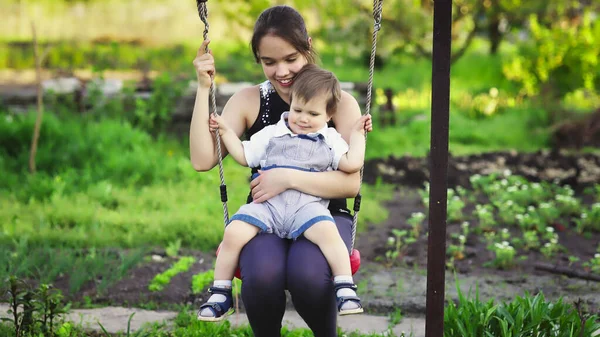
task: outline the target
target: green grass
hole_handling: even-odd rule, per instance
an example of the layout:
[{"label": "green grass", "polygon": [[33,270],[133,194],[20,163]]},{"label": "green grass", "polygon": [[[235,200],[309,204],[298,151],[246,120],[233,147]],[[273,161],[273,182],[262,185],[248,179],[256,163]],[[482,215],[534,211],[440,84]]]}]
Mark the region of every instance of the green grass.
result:
[{"label": "green grass", "polygon": [[[219,178],[217,168],[207,173],[194,173],[194,177],[177,182],[160,182],[144,187],[120,187],[105,183],[93,184],[89,189],[64,195],[54,194],[46,201],[33,200],[23,203],[12,195],[0,199],[0,216],[3,233],[2,240],[6,242],[26,236],[31,244],[46,243],[56,247],[138,247],[148,245],[165,246],[181,238],[183,246],[205,251],[216,248],[222,237],[223,225],[222,205],[219,199]],[[228,188],[230,216],[244,203],[249,190],[247,181],[248,169],[242,168],[226,159],[224,167]],[[386,212],[378,203],[389,198],[391,188],[386,186],[373,187],[364,185],[363,190],[363,210],[360,214],[361,228],[365,222],[377,222],[385,219]]]},{"label": "green grass", "polygon": [[0,248],[0,264],[6,267],[0,270],[0,279],[5,280],[10,276],[31,280],[47,284],[55,283],[58,279],[64,279],[68,274],[68,289],[71,294],[77,293],[85,283],[91,281],[96,283],[98,293],[103,294],[110,285],[127,275],[127,273],[141,261],[147,250],[142,248],[131,250],[112,250],[89,248],[91,249],[72,249],[64,247],[58,250],[49,243],[40,243],[32,244],[26,237],[22,237],[9,244],[3,244]]},{"label": "green grass", "polygon": [[[549,135],[545,128],[535,126],[534,116],[529,112],[533,110],[515,108],[493,117],[482,119],[470,119],[454,109],[450,113],[449,150],[452,155],[465,155],[490,151],[513,150],[524,152],[530,152],[548,147]],[[374,113],[374,131],[368,135],[366,157],[368,159],[408,155],[421,157],[426,155],[430,149],[430,139],[431,119],[430,112],[426,109],[413,109],[396,113],[398,126],[394,127],[382,127],[377,115],[377,109]]]},{"label": "green grass", "polygon": [[[165,138],[152,139],[141,131],[111,120],[95,121],[82,118],[59,119],[47,113],[38,155],[38,172],[35,176],[26,173],[28,135],[32,129],[32,115],[26,119],[1,120],[4,144],[13,144],[5,150],[1,167],[6,180],[2,183],[5,188],[0,195],[0,222],[2,230],[1,242],[8,243],[15,239],[26,238],[31,245],[43,243],[56,247],[119,247],[128,248],[148,246],[164,247],[180,239],[183,246],[205,251],[214,249],[221,240],[223,228],[223,214],[220,199],[218,166],[206,173],[194,172],[188,157],[187,143]],[[244,202],[249,191],[249,171],[228,158],[224,162],[225,177],[228,188],[230,217]],[[391,187],[380,185],[363,187],[364,202],[360,218],[360,228],[366,222],[377,222],[385,219],[386,213],[379,202],[391,198]]]}]

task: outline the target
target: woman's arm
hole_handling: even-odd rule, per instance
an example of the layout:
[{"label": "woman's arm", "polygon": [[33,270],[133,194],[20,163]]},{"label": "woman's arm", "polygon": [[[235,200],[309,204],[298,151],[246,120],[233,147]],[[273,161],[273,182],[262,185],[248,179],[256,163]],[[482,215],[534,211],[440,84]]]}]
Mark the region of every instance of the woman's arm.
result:
[{"label": "woman's arm", "polygon": [[[199,84],[190,128],[190,157],[192,165],[196,171],[207,171],[213,168],[218,162],[218,156],[216,148],[216,139],[214,133],[209,130],[209,86],[206,87]],[[258,111],[260,103],[259,101],[258,86],[243,89],[232,96],[226,104],[222,111],[221,115],[237,137],[241,137],[244,132],[247,128],[247,122],[251,110]],[[228,153],[224,146],[221,146],[222,156],[225,157]]]},{"label": "woman's arm", "polygon": [[[252,194],[255,202],[263,202],[275,196],[288,189],[295,189],[302,192],[328,199],[337,198],[348,198],[356,196],[359,190],[360,182],[360,172],[350,174],[339,171],[317,172],[307,172],[291,169],[285,169],[281,168],[261,172],[261,175],[251,182]],[[360,108],[355,98],[346,92],[342,92],[342,97],[337,110],[333,117],[334,122],[337,130],[348,143],[352,131],[352,127],[361,116]]]},{"label": "woman's arm", "polygon": [[260,175],[251,181],[252,195],[255,202],[263,202],[279,194],[288,189],[294,189],[304,193],[318,196],[325,199],[344,198],[355,197],[359,189],[360,176],[359,172],[350,174],[340,171],[312,172],[283,168],[278,168],[265,171],[259,171]]}]

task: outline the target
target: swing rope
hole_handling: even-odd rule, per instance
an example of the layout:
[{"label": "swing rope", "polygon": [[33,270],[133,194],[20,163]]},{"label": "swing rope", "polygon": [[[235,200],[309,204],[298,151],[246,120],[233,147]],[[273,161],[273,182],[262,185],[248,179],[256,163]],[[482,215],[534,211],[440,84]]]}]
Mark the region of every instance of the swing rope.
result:
[{"label": "swing rope", "polygon": [[[227,192],[224,177],[222,158],[221,141],[219,131],[216,129],[215,134],[217,148],[219,171],[221,185],[220,186],[221,200],[223,205],[224,221],[225,227],[229,222],[229,215],[227,203]],[[207,0],[196,0],[199,16],[205,27],[204,29],[203,36],[204,40],[206,41],[208,37],[209,26],[208,19],[208,12],[206,4]],[[217,114],[214,80],[214,73],[211,77],[211,86],[210,88],[211,104],[212,113]],[[205,52],[208,53],[209,49],[207,45]]]},{"label": "swing rope", "polygon": [[[381,28],[382,12],[383,0],[373,0],[373,9],[374,27],[372,37],[372,45],[370,58],[369,75],[367,90],[366,106],[365,111],[366,109],[365,115],[369,115],[372,101],[372,91],[375,62],[377,39],[378,32]],[[358,215],[360,210],[361,198],[360,188],[362,187],[364,167],[364,164],[360,171],[360,180],[359,191],[354,201],[354,206],[353,208],[354,212],[352,230],[352,238],[350,252],[354,249],[357,229]],[[367,134],[365,131],[365,145],[367,138]]]}]

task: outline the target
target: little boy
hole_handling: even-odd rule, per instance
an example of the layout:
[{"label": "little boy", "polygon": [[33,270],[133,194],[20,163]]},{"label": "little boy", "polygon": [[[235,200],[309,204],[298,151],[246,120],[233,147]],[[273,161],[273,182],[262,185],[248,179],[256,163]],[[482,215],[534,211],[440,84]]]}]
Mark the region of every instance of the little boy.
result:
[{"label": "little boy", "polygon": [[[349,146],[337,131],[327,125],[337,107],[341,94],[339,82],[333,73],[308,64],[297,73],[292,86],[290,111],[282,114],[281,119],[276,125],[268,126],[251,137],[249,141],[241,141],[220,116],[211,114],[209,126],[213,132],[218,129],[222,140],[230,155],[240,164],[249,167],[260,167],[263,171],[278,167],[283,167],[311,171],[339,170],[349,173],[359,172],[363,164],[365,151],[365,130],[371,130],[371,119],[369,115],[363,116],[353,125]],[[231,281],[238,264],[239,255],[244,245],[260,232],[274,233],[282,238],[295,239],[302,235],[319,247],[330,265],[334,278],[339,315],[355,314],[363,312],[352,277],[348,251],[327,208],[330,201],[294,190],[287,190],[263,203],[250,203],[242,206],[226,227],[223,242],[216,261],[214,286],[209,289],[213,294],[205,304],[200,307],[198,319],[206,321],[219,321],[232,312]]]}]

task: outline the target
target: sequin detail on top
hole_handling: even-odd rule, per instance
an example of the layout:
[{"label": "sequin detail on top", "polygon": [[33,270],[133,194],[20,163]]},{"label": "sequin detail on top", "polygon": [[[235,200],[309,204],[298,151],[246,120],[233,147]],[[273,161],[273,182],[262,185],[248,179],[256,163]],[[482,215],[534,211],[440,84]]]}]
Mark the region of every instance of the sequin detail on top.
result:
[{"label": "sequin detail on top", "polygon": [[269,118],[270,114],[271,114],[270,103],[271,94],[275,92],[275,90],[272,85],[270,81],[267,80],[260,85],[260,94],[263,99],[265,104],[264,109],[260,115],[261,121],[264,125],[271,125]]},{"label": "sequin detail on top", "polygon": [[260,105],[259,112],[255,121],[246,133],[248,139],[257,132],[264,128],[266,126],[276,124],[279,120],[282,113],[289,110],[290,106],[280,97],[270,82],[268,80],[258,85],[260,98]]}]

